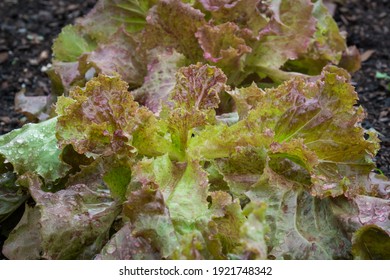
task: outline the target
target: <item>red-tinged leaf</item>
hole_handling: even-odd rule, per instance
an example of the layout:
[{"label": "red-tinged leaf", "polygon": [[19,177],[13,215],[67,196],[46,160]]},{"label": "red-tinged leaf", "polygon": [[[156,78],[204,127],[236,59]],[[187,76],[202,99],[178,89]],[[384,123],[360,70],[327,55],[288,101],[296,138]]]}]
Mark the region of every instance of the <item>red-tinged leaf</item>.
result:
[{"label": "red-tinged leaf", "polygon": [[197,60],[201,57],[201,50],[196,39],[195,34],[200,26],[205,24],[204,14],[200,11],[194,8],[189,4],[184,3],[179,0],[160,0],[155,6],[150,9],[146,19],[147,23],[143,32],[143,39],[147,48],[151,49],[160,46],[169,47],[173,47],[190,59]]},{"label": "red-tinged leaf", "polygon": [[77,87],[70,91],[70,97],[60,97],[57,106],[56,110],[59,116],[57,127],[57,137],[61,147],[71,144],[78,153],[82,154],[86,153],[93,156],[102,154],[109,155],[123,149],[129,152],[134,148],[131,145],[133,132],[142,124],[152,116],[151,112],[144,108],[140,108],[127,89],[128,85],[118,77],[111,77],[100,75],[87,83],[85,88],[81,88]]}]

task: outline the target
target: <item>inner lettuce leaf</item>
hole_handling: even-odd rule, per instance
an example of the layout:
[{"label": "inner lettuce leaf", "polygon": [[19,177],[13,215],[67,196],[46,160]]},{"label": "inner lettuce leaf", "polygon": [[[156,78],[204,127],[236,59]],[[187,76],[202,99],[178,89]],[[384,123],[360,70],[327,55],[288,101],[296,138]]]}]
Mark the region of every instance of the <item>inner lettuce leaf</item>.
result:
[{"label": "inner lettuce leaf", "polygon": [[[153,159],[145,159],[134,166],[131,187],[138,190],[129,192],[128,201],[125,205],[124,210],[125,215],[129,217],[134,227],[135,236],[152,239],[152,243],[159,248],[163,257],[178,259],[219,259],[236,258],[265,258],[266,247],[263,238],[263,221],[262,214],[257,212],[259,210],[251,209],[246,212],[250,218],[246,219],[237,200],[234,201],[228,193],[220,191],[216,192],[209,192],[208,185],[208,175],[197,162],[189,162],[185,165],[172,162],[167,155]],[[246,243],[254,239],[260,243],[251,245]],[[260,226],[257,229],[254,225]],[[141,198],[144,202],[140,203]]]},{"label": "inner lettuce leaf", "polygon": [[199,63],[188,67],[182,67],[177,73],[175,86],[171,94],[171,99],[174,103],[173,108],[167,115],[167,119],[168,129],[171,135],[173,149],[179,160],[183,160],[185,156],[185,152],[188,142],[192,135],[194,130],[202,127],[209,123],[215,122],[215,109],[219,106],[221,93],[227,88],[226,83],[227,78],[221,70],[215,67]]}]

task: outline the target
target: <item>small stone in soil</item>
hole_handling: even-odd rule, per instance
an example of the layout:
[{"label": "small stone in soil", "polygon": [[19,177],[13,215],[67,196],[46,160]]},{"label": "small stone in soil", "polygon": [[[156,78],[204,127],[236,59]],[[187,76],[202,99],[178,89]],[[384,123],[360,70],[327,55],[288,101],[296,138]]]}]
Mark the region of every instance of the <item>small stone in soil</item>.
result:
[{"label": "small stone in soil", "polygon": [[0,55],[0,64],[1,64],[7,61],[9,56],[8,53],[9,52],[1,52]]}]

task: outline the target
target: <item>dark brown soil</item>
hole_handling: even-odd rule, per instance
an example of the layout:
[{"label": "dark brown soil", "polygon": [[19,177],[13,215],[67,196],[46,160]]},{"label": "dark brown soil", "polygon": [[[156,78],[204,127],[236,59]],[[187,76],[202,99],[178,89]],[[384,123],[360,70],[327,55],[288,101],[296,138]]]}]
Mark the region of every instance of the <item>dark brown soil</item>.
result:
[{"label": "dark brown soil", "polygon": [[[0,135],[24,124],[26,120],[22,115],[15,113],[13,104],[14,100],[14,95],[24,87],[27,95],[47,95],[50,90],[50,83],[42,69],[50,62],[52,41],[58,34],[63,26],[73,22],[75,18],[83,15],[92,8],[96,0],[0,0]],[[348,0],[346,4],[338,7],[335,15],[340,27],[348,32],[348,44],[357,46],[366,59],[363,63],[362,69],[353,76],[353,81],[359,94],[361,103],[367,110],[367,118],[363,124],[366,128],[373,128],[381,133],[382,147],[376,159],[378,166],[386,175],[390,175],[390,92],[386,88],[388,82],[374,78],[377,71],[390,74],[390,0]],[[374,50],[370,57],[367,55]]]},{"label": "dark brown soil", "polygon": [[363,124],[364,128],[375,128],[381,135],[381,149],[376,158],[378,168],[382,170],[387,176],[390,176],[390,92],[387,87],[390,82],[375,78],[377,72],[386,73],[390,76],[390,0],[348,0],[347,3],[338,9],[335,16],[342,30],[348,31],[348,45],[356,45],[366,60],[362,64],[362,69],[353,75],[353,80],[360,99],[360,103],[367,111],[367,117]]},{"label": "dark brown soil", "polygon": [[50,81],[46,75],[42,70],[51,62],[51,48],[53,41],[64,26],[71,23],[78,17],[83,15],[93,7],[97,0],[0,0],[0,135],[6,133],[15,128],[23,125],[26,120],[21,114],[17,114],[14,110],[14,95],[24,87],[26,90],[26,95],[47,95],[50,91]]}]

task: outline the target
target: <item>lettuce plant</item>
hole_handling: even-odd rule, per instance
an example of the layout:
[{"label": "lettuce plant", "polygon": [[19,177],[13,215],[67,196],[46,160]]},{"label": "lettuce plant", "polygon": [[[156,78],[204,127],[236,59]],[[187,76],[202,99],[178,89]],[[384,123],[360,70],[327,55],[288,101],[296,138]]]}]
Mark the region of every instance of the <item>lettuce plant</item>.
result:
[{"label": "lettuce plant", "polygon": [[380,146],[376,132],[360,127],[365,113],[351,84],[348,72],[338,66],[346,48],[345,41],[321,1],[257,1],[101,0],[91,12],[72,26],[65,27],[53,45],[54,59],[50,75],[53,81],[53,93],[58,95],[51,119],[16,130],[0,137],[0,180],[1,221],[6,221],[20,205],[25,204],[23,217],[4,243],[3,254],[11,259],[346,259],[389,258],[390,226],[390,182],[385,176],[376,174],[374,158]]}]

